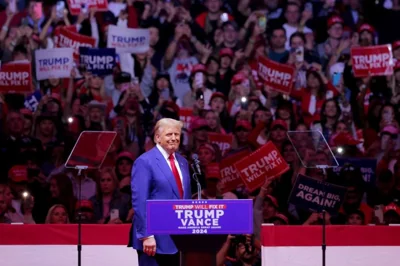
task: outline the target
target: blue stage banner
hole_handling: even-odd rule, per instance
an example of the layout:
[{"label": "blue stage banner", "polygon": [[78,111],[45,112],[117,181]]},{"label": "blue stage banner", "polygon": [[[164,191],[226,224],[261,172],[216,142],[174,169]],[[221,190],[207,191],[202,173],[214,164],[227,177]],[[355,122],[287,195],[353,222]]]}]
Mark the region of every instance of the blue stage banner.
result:
[{"label": "blue stage banner", "polygon": [[167,200],[147,200],[147,234],[154,234],[183,235],[190,234],[253,234],[253,205],[252,200]]},{"label": "blue stage banner", "polygon": [[325,182],[306,176],[299,174],[294,185],[289,198],[289,202],[299,208],[304,209],[315,212],[320,212],[324,210],[330,214],[333,215],[337,214],[344,200],[347,189],[343,187],[335,185]]}]

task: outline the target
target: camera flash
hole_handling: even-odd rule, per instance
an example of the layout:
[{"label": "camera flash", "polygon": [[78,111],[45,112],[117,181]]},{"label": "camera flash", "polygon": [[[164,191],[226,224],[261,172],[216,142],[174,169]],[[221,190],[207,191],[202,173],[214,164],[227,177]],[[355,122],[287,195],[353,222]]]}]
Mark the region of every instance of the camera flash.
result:
[{"label": "camera flash", "polygon": [[73,121],[73,117],[68,117],[68,123],[72,123]]},{"label": "camera flash", "polygon": [[338,147],[337,150],[337,151],[339,154],[343,154],[344,153],[344,149],[342,147]]},{"label": "camera flash", "polygon": [[29,194],[27,191],[24,191],[22,194],[23,197],[26,198],[30,195]]},{"label": "camera flash", "polygon": [[241,96],[241,101],[242,103],[246,103],[247,102],[247,98],[243,96],[242,98]]}]

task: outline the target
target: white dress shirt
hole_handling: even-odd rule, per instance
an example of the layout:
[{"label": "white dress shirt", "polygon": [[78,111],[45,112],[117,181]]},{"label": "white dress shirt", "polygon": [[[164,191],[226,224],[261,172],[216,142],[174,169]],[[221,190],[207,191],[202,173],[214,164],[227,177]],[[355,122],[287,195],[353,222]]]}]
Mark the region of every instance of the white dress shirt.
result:
[{"label": "white dress shirt", "polygon": [[[172,172],[172,170],[169,159],[169,154],[158,144],[156,145],[159,150],[167,162],[167,163],[171,170]],[[179,164],[179,162],[177,161],[175,153],[174,154],[174,162],[179,174],[181,180],[182,186],[183,189],[183,178],[181,170]]]}]

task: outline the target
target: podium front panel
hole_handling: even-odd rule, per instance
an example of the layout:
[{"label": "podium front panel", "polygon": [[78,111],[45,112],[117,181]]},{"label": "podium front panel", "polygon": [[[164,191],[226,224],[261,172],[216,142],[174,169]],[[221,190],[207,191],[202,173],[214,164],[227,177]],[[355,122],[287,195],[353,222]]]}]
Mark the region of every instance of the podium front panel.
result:
[{"label": "podium front panel", "polygon": [[253,234],[253,205],[252,200],[161,200],[147,200],[147,234],[189,235],[194,234]]}]

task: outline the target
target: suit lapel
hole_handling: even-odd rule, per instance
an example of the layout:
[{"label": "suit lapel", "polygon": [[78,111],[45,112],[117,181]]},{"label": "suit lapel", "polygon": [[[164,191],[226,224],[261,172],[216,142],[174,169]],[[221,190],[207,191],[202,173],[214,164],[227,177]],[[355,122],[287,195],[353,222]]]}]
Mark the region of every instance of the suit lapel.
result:
[{"label": "suit lapel", "polygon": [[165,159],[157,147],[154,147],[157,161],[157,164],[159,168],[166,178],[172,187],[173,189],[174,194],[178,197],[176,198],[180,198],[180,197],[176,183],[175,179],[173,175],[170,167]]}]

